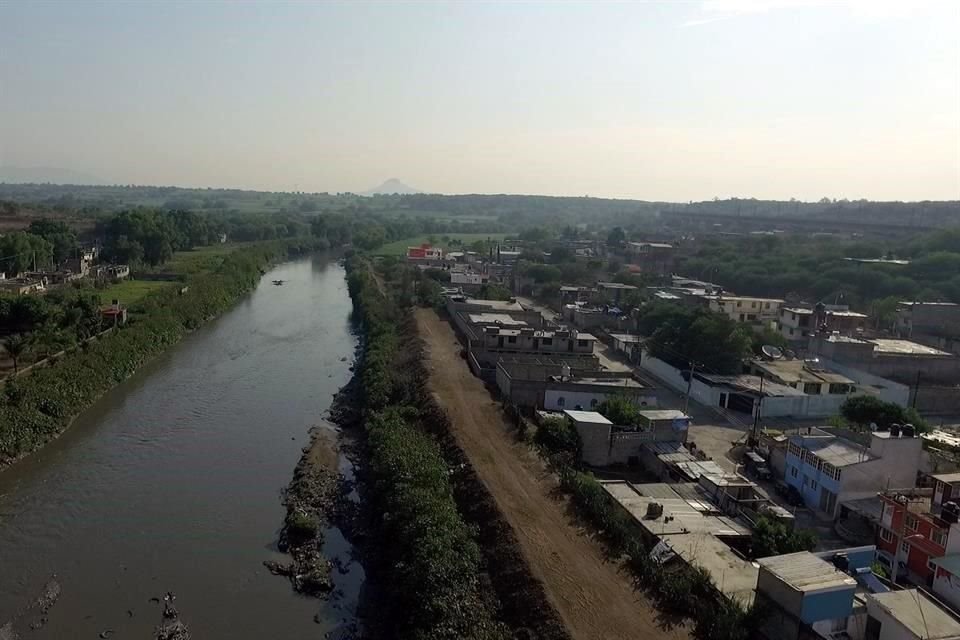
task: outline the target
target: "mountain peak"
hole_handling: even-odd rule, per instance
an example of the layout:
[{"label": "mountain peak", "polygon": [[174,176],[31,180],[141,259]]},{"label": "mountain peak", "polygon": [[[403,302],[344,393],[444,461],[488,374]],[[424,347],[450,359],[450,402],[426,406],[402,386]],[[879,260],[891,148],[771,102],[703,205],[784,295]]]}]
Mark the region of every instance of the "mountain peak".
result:
[{"label": "mountain peak", "polygon": [[419,189],[413,188],[396,178],[391,178],[374,188],[363,192],[359,195],[371,196],[381,194],[389,195],[398,194],[410,194],[423,193]]}]

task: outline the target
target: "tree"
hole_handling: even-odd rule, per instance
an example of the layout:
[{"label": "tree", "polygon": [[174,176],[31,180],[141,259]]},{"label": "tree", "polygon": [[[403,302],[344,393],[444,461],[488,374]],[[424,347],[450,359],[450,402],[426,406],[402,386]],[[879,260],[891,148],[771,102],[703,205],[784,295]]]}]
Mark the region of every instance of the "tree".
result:
[{"label": "tree", "polygon": [[616,425],[624,426],[628,426],[637,424],[639,419],[639,408],[627,396],[620,394],[610,396],[597,406],[597,411]]},{"label": "tree", "polygon": [[875,396],[865,395],[859,395],[847,399],[840,408],[841,415],[847,420],[861,426],[873,424],[885,429],[894,424],[912,424],[922,431],[926,429],[927,423],[912,409],[908,409],[894,403],[881,400]]},{"label": "tree", "polygon": [[612,247],[621,247],[626,240],[626,234],[622,228],[618,226],[610,230],[607,239],[607,244]]},{"label": "tree", "polygon": [[811,551],[816,547],[817,537],[813,532],[804,530],[791,530],[785,525],[767,517],[760,517],[753,530],[751,544],[752,550],[751,555],[755,558],[759,558],[803,551]]},{"label": "tree", "polygon": [[493,284],[486,284],[481,286],[478,292],[478,296],[480,299],[493,300],[510,300],[512,296],[511,292],[506,288],[501,285]]},{"label": "tree", "polygon": [[762,347],[768,345],[783,349],[789,348],[788,342],[784,336],[779,332],[770,328],[765,326],[759,331],[751,330],[751,349],[754,355],[762,355]]},{"label": "tree", "polygon": [[53,252],[53,259],[57,265],[73,255],[77,247],[77,235],[65,222],[43,218],[33,221],[28,229],[29,233],[43,238],[52,244]]},{"label": "tree", "polygon": [[42,267],[49,266],[53,260],[53,244],[40,236],[23,231],[0,236],[0,270],[14,276],[22,272]]},{"label": "tree", "polygon": [[3,339],[3,347],[13,362],[15,375],[19,372],[19,362],[25,356],[29,349],[29,341],[21,334],[13,334]]}]

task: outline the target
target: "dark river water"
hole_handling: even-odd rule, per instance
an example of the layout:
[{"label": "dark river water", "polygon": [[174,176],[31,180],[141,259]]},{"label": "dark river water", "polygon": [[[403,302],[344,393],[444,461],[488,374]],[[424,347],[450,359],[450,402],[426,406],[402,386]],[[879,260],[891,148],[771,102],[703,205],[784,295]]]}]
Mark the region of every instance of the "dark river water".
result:
[{"label": "dark river water", "polygon": [[[162,606],[149,601],[173,590],[182,618],[196,638],[321,638],[344,621],[351,622],[364,573],[338,531],[329,530],[327,548],[341,558],[348,573],[334,572],[338,593],[328,603],[295,595],[286,578],[270,575],[261,562],[287,559],[273,547],[284,515],[279,492],[289,481],[313,425],[333,428],[322,419],[336,391],[348,381],[355,342],[348,325],[351,305],[342,268],[325,256],[280,265],[265,276],[255,291],[222,317],[188,337],[86,411],[60,440],[0,475],[0,626],[13,619],[22,638],[95,638],[108,629],[110,639],[147,638],[160,620]],[[35,631],[21,628],[34,618],[23,613],[54,573],[63,590],[44,627]],[[283,287],[270,284],[273,279],[287,280]]]}]

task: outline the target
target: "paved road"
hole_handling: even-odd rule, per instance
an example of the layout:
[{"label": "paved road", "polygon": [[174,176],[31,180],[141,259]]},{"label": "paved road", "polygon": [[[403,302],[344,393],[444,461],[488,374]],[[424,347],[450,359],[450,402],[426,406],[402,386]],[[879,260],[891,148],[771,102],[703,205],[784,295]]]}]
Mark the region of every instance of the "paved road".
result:
[{"label": "paved road", "polygon": [[450,325],[440,320],[433,310],[420,309],[416,313],[417,326],[426,343],[431,390],[450,417],[454,436],[514,531],[534,575],[543,582],[547,595],[574,639],[677,639],[690,637],[683,628],[665,629],[658,624],[658,612],[650,602],[633,588],[632,580],[615,564],[608,561],[598,543],[570,517],[567,500],[558,495],[556,478],[546,470],[527,444],[517,441],[504,421],[499,403],[493,401],[482,381],[472,375],[459,353],[459,344]]}]

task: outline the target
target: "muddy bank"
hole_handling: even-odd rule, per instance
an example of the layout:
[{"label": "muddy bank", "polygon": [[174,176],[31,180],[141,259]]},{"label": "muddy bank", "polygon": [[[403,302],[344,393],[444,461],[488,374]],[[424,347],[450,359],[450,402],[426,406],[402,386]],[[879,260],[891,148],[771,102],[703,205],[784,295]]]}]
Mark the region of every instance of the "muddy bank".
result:
[{"label": "muddy bank", "polygon": [[286,509],[286,516],[277,545],[280,551],[291,555],[291,562],[264,561],[265,566],[276,575],[287,576],[298,593],[320,597],[330,593],[334,586],[331,576],[332,564],[323,554],[324,530],[335,520],[340,486],[340,477],[337,471],[338,449],[336,434],[321,427],[311,429],[310,444],[306,447],[294,471],[293,478],[284,493],[283,502]]}]

